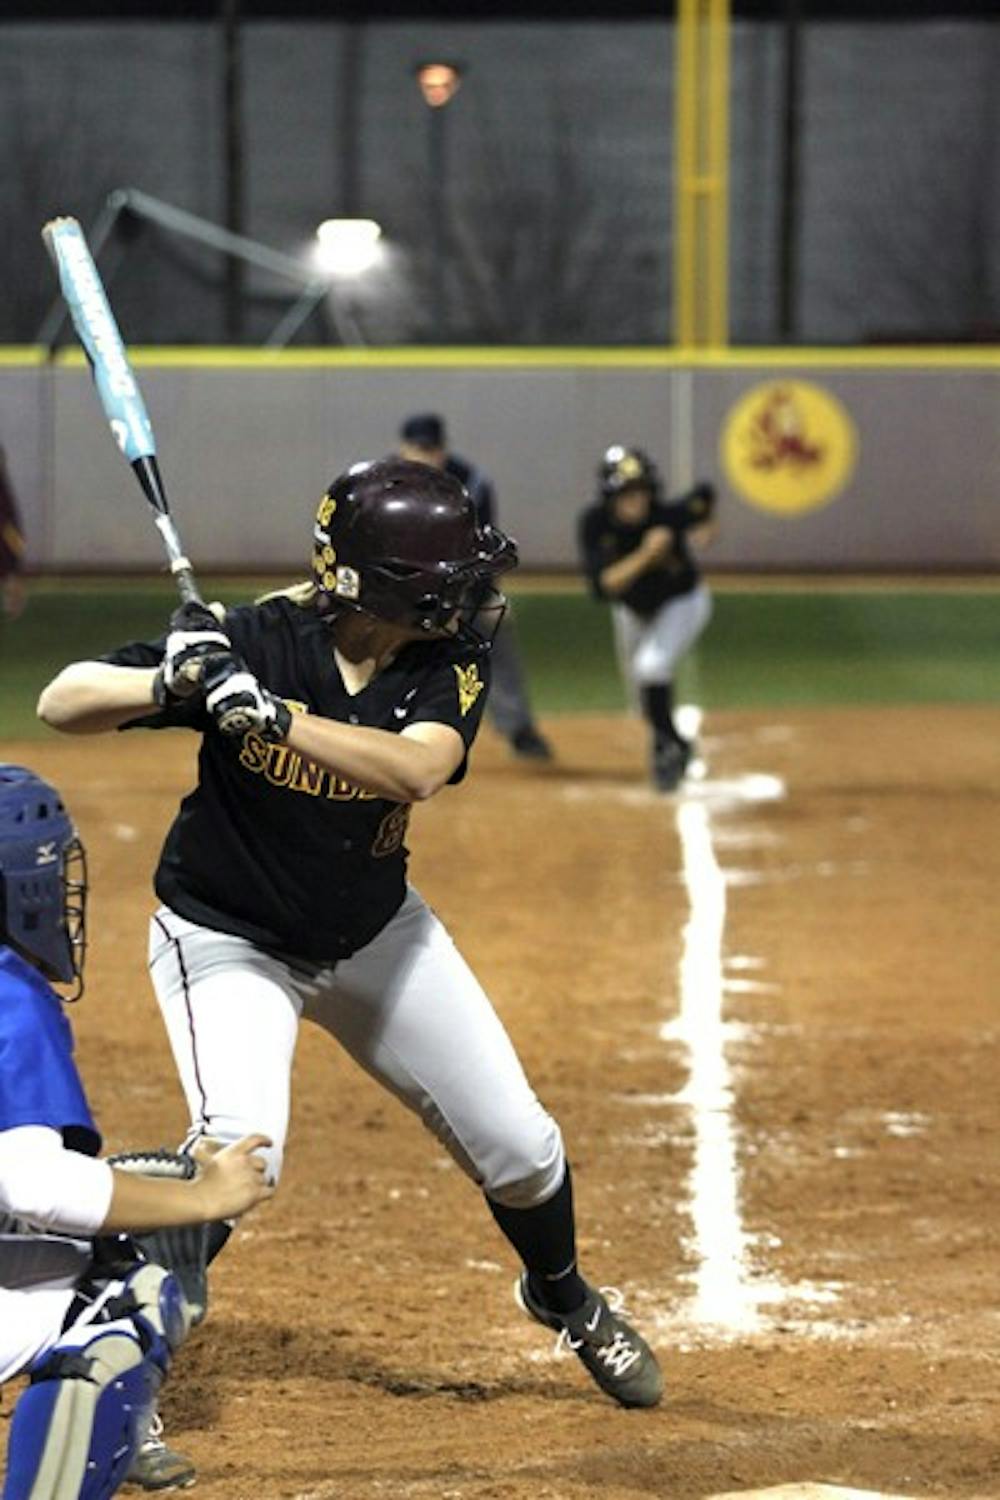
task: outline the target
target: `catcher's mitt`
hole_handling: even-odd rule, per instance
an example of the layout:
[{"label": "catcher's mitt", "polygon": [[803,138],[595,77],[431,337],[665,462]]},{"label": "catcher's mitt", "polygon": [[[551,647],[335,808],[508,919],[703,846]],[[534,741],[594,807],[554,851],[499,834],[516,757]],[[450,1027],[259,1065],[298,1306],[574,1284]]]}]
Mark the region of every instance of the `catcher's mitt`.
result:
[{"label": "catcher's mitt", "polygon": [[[174,1275],[189,1305],[193,1326],[203,1321],[207,1308],[208,1224],[194,1224],[131,1235],[131,1239],[146,1259],[166,1268]],[[198,1165],[190,1154],[162,1148],[130,1151],[111,1155],[105,1159],[116,1168],[152,1177],[191,1179],[198,1173]]]}]

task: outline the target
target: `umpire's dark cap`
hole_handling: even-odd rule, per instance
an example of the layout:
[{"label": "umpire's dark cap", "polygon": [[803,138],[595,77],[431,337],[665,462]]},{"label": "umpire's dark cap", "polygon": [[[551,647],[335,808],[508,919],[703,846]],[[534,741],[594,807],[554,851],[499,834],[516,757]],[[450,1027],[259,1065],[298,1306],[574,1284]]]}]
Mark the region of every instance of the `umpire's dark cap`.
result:
[{"label": "umpire's dark cap", "polygon": [[444,420],[439,415],[432,413],[423,413],[410,416],[404,422],[400,430],[400,436],[402,440],[416,447],[428,450],[444,448],[446,440]]}]

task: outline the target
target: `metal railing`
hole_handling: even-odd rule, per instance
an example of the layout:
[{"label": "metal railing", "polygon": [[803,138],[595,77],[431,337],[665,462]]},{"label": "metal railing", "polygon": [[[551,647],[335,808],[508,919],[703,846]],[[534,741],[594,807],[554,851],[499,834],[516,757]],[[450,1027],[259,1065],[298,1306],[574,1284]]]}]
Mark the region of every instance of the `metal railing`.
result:
[{"label": "metal railing", "polygon": [[[353,315],[339,303],[332,277],[319,275],[306,261],[297,259],[135,189],[116,189],[109,194],[87,237],[95,261],[124,213],[131,215],[241,261],[297,283],[302,290],[263,343],[264,349],[283,349],[311,314],[324,299],[340,343],[349,346],[363,346],[366,342]],[[61,296],[52,303],[39,330],[36,341],[53,354],[68,312]]]}]

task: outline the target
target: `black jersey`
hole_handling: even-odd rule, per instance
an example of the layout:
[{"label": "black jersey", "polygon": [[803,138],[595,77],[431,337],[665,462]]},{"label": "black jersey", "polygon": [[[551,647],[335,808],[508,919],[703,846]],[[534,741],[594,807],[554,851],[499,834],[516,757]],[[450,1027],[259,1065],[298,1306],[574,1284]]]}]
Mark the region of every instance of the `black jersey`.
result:
[{"label": "black jersey", "polygon": [[[198,785],[184,800],[165,841],[155,878],[157,896],[180,915],[205,926],[247,938],[265,950],[314,961],[336,961],[368,943],[394,915],[405,897],[409,806],[375,795],[313,764],[286,745],[268,743],[253,731],[234,739],[221,734],[201,703],[180,705],[135,719],[122,728],[186,725],[202,732]],[[469,749],[479,728],[488,688],[488,655],[454,641],[438,639],[409,644],[357,694],[347,692],[334,658],[329,627],[311,611],[283,597],[229,611],[224,624],[236,650],[263,684],[295,710],[395,733],[421,720],[451,725]],[[157,666],[165,653],[163,641],[130,643],[103,658],[118,665]],[[463,779],[465,759],[450,780]]]},{"label": "black jersey", "polygon": [[686,538],[687,527],[706,516],[693,516],[691,501],[696,492],[691,496],[672,502],[652,501],[646,519],[639,525],[625,525],[615,519],[608,506],[599,501],[586,509],[579,518],[579,543],[584,569],[594,594],[599,598],[608,598],[600,584],[601,571],[636,550],[647,530],[664,525],[672,532],[672,547],[663,559],[643,572],[623,594],[613,596],[614,602],[623,604],[644,618],[650,617],[668,600],[690,592],[699,583],[699,570]]}]

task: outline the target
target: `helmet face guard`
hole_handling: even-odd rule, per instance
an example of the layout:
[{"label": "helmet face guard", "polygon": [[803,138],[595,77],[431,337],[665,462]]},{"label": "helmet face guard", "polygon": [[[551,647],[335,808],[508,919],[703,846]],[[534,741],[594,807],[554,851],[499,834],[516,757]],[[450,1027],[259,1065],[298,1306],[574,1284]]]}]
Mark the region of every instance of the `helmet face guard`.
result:
[{"label": "helmet face guard", "polygon": [[[313,570],[320,612],[333,617],[346,607],[401,627],[433,635],[455,634],[480,647],[492,640],[506,604],[495,588],[495,578],[517,564],[516,544],[495,527],[478,525],[470,498],[457,480],[432,466],[396,459],[355,465],[337,480],[320,502],[314,531]],[[482,627],[487,614],[497,615],[488,634]]]},{"label": "helmet face guard", "polygon": [[56,790],[25,767],[0,764],[0,941],[12,948],[50,980],[74,985],[70,1000],[82,995],[86,934],[86,864],[83,846]]}]

